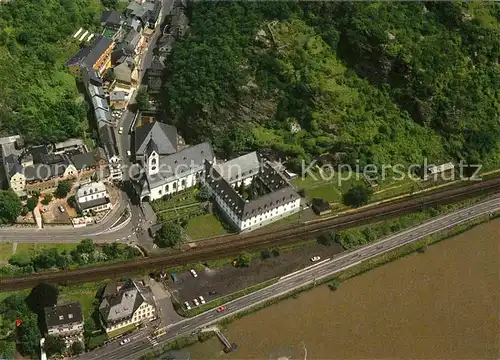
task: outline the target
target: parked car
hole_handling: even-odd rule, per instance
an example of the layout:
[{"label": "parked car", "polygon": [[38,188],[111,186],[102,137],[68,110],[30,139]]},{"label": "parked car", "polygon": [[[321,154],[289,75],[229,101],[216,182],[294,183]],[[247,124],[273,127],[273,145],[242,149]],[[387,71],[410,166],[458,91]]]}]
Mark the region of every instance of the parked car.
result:
[{"label": "parked car", "polygon": [[191,308],[190,304],[186,301],[185,303],[184,301],[184,305],[187,310],[190,310]]},{"label": "parked car", "polygon": [[199,306],[200,305],[197,299],[195,299],[197,298],[193,299],[193,302],[195,306]]},{"label": "parked car", "polygon": [[120,345],[123,345],[130,342],[130,339],[128,338],[123,339],[120,343]]},{"label": "parked car", "polygon": [[130,157],[131,157],[131,152],[129,149],[127,152],[127,156]]},{"label": "parked car", "polygon": [[198,275],[194,269],[191,269],[190,272],[195,279],[196,277],[197,279]]},{"label": "parked car", "polygon": [[64,213],[65,211],[64,207],[61,205],[57,208],[59,209],[61,213]]},{"label": "parked car", "polygon": [[215,310],[219,313],[220,313],[224,312],[226,308],[224,307],[226,306],[221,306],[219,307]]},{"label": "parked car", "polygon": [[123,132],[123,127],[119,127],[118,134],[122,134]]},{"label": "parked car", "polygon": [[320,256],[315,256],[310,259],[313,263],[314,262],[319,261],[321,259]]},{"label": "parked car", "polygon": [[210,295],[217,295],[218,294],[217,291],[212,290],[207,293]]},{"label": "parked car", "polygon": [[201,304],[205,304],[206,302],[203,296],[199,296],[199,301],[200,299]]}]

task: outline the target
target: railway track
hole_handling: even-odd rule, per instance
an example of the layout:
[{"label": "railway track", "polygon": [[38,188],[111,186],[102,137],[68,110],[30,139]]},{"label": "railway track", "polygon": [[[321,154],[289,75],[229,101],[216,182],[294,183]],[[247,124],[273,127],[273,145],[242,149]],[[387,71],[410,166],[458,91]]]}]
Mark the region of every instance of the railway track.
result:
[{"label": "railway track", "polygon": [[0,291],[15,290],[32,287],[40,283],[75,283],[120,277],[125,275],[157,269],[164,266],[176,266],[219,258],[233,256],[244,250],[252,250],[290,243],[297,240],[316,236],[328,230],[339,230],[367,224],[396,217],[420,210],[426,207],[451,203],[470,198],[494,193],[500,191],[500,177],[470,184],[457,188],[441,190],[417,197],[399,200],[350,214],[322,219],[315,222],[294,225],[286,228],[279,228],[268,231],[263,230],[242,235],[233,235],[221,237],[198,248],[171,255],[164,255],[107,265],[59,271],[39,273],[9,278],[0,278]]}]

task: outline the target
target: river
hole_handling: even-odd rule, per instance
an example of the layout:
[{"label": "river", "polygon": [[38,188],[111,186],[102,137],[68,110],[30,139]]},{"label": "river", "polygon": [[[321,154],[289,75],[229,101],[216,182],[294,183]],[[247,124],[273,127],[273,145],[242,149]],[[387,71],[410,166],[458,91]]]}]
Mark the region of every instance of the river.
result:
[{"label": "river", "polygon": [[332,292],[324,285],[249,315],[230,324],[226,333],[230,341],[238,343],[238,349],[232,354],[223,354],[221,345],[215,338],[188,348],[192,359],[276,359],[284,356],[290,359],[303,359],[306,351],[308,359],[412,358],[473,359],[500,358],[500,218],[476,227],[464,233],[429,247],[425,254],[416,253],[382,266],[342,283],[336,292]]}]

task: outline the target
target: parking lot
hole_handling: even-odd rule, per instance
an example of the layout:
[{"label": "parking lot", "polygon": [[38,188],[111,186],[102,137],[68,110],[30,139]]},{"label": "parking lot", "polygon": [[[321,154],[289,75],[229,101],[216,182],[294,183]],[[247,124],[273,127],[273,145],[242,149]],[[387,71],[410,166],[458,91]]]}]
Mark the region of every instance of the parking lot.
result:
[{"label": "parking lot", "polygon": [[190,272],[176,273],[177,281],[174,283],[171,276],[168,280],[168,285],[177,299],[181,302],[188,301],[193,308],[193,299],[198,298],[201,294],[207,302],[222,296],[244,289],[248,287],[274,278],[279,277],[303,268],[312,264],[311,258],[315,256],[320,256],[322,260],[327,258],[342,251],[341,245],[335,244],[329,247],[324,247],[313,243],[312,245],[298,248],[293,250],[285,251],[281,251],[280,255],[263,260],[259,258],[255,260],[246,268],[237,268],[229,264],[213,269],[206,267],[196,270],[197,276],[195,279]]}]

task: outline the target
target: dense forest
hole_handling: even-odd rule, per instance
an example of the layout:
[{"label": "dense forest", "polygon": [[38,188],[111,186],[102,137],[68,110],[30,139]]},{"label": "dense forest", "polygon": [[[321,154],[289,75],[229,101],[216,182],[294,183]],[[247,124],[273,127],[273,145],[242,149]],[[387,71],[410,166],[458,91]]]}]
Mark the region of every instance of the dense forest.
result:
[{"label": "dense forest", "polygon": [[0,5],[0,90],[0,135],[21,134],[29,143],[41,143],[61,140],[74,136],[82,136],[86,125],[87,106],[83,98],[78,93],[74,77],[65,71],[64,64],[78,49],[79,44],[73,40],[72,35],[81,27],[90,30],[96,29],[99,24],[99,16],[103,7],[99,0],[16,0]]},{"label": "dense forest", "polygon": [[228,155],[258,148],[269,148],[291,158],[291,165],[327,152],[349,162],[359,159],[362,163],[421,162],[424,156],[435,162],[463,159],[492,166],[500,164],[500,5],[492,3],[428,2],[302,2],[193,2],[189,8],[190,30],[169,55],[163,95],[164,108],[189,141],[211,140],[216,148]]}]

